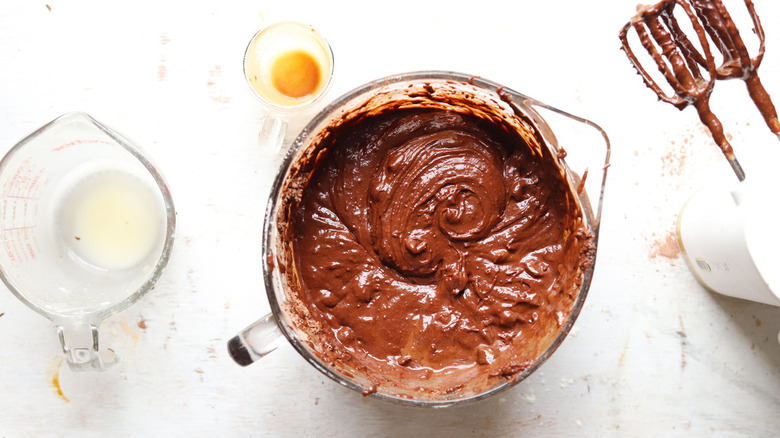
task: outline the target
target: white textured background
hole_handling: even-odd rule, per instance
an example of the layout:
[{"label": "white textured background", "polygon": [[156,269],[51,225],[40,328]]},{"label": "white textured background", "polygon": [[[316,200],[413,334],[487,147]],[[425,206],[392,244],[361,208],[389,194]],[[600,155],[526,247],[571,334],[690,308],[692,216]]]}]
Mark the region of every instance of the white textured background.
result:
[{"label": "white textured background", "polygon": [[[646,90],[619,49],[617,31],[634,13],[634,2],[616,0],[483,2],[473,3],[412,1],[344,3],[315,1],[137,2],[4,0],[0,9],[0,154],[44,123],[67,111],[82,110],[135,140],[151,154],[168,179],[178,211],[178,235],[171,262],[156,288],[137,304],[101,325],[101,343],[117,351],[123,362],[104,374],[74,374],[60,362],[54,326],[0,288],[0,437],[79,436],[375,436],[402,437],[613,435],[638,436],[776,436],[780,427],[780,309],[713,295],[698,285],[669,240],[681,204],[702,184],[734,176],[690,109],[680,113]],[[243,81],[241,59],[248,40],[260,26],[285,18],[310,23],[329,39],[335,54],[337,75],[329,100],[374,78],[406,71],[428,69],[455,70],[488,78],[600,124],[609,134],[613,148],[596,272],[587,303],[571,335],[539,371],[511,390],[475,405],[445,410],[419,410],[368,400],[324,378],[286,345],[259,363],[242,370],[226,355],[226,340],[268,310],[260,269],[262,216],[277,160],[259,154],[255,141],[261,109]],[[721,117],[747,172],[772,172],[773,155],[780,145],[764,126],[740,82],[718,84],[712,108]],[[769,39],[761,77],[780,102],[780,4],[772,0],[755,0]],[[62,397],[51,381],[58,374]]]}]

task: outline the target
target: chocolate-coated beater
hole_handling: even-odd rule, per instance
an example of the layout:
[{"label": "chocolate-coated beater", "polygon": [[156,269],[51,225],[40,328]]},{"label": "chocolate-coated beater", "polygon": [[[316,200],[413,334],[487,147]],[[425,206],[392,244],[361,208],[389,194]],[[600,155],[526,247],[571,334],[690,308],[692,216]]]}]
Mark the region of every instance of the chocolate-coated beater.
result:
[{"label": "chocolate-coated beater", "polygon": [[[752,0],[744,0],[747,9],[753,23],[753,29],[759,40],[759,46],[758,53],[755,58],[751,58],[738,30],[730,15],[721,0],[689,0],[707,33],[723,57],[723,62],[716,70],[716,79],[742,79],[746,84],[750,96],[761,113],[771,131],[780,138],[780,125],[776,110],[768,93],[761,83],[757,70],[763,58],[765,49],[765,37],[761,23],[754,6]],[[704,60],[698,57],[697,62],[703,66]]]},{"label": "chocolate-coated beater", "polygon": [[[658,95],[659,99],[673,105],[681,110],[690,104],[695,107],[702,122],[706,125],[740,181],[745,179],[744,171],[734,155],[733,150],[724,133],[721,121],[710,111],[709,98],[713,89],[716,76],[716,67],[703,26],[698,20],[691,6],[681,0],[665,0],[651,6],[639,6],[637,14],[621,30],[619,36],[622,43],[622,48],[648,87]],[[630,28],[635,29],[642,45],[655,62],[658,68],[673,90],[673,95],[667,95],[642,66],[629,44],[627,35]],[[674,8],[679,5],[690,19],[701,46],[703,54],[696,49],[681,29],[674,15]],[[707,76],[703,76],[701,67],[706,68]]]}]

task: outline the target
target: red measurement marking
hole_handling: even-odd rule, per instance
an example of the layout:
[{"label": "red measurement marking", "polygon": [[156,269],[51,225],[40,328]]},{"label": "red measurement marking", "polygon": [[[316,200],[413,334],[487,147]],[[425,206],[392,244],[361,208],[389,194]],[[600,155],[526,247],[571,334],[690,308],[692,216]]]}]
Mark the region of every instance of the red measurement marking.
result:
[{"label": "red measurement marking", "polygon": [[27,158],[22,164],[20,168],[16,171],[11,179],[9,190],[12,194],[6,195],[9,197],[35,199],[34,195],[40,191],[41,187],[40,183],[46,172],[46,168],[36,168],[31,158]]},{"label": "red measurement marking", "polygon": [[59,151],[77,144],[103,144],[112,145],[113,143],[103,140],[98,140],[94,139],[92,140],[76,140],[56,147],[51,151]]},{"label": "red measurement marking", "polygon": [[7,254],[13,266],[18,266],[19,264],[15,251],[13,251],[12,245],[10,240],[8,239],[3,239],[4,241],[4,246]]},{"label": "red measurement marking", "polygon": [[27,196],[13,195],[8,195],[7,198],[21,199],[32,200],[37,200],[40,198]]},{"label": "red measurement marking", "polygon": [[21,232],[12,238],[8,237],[4,239],[5,243],[5,247],[11,261],[14,266],[18,266],[20,262],[27,260],[36,260],[38,251],[37,248],[37,240],[30,229],[35,228],[35,225],[23,226],[4,229],[7,231],[16,231]]},{"label": "red measurement marking", "polygon": [[26,235],[26,248],[29,256],[32,261],[36,258],[36,253],[31,242],[31,240],[28,235],[27,237]]}]

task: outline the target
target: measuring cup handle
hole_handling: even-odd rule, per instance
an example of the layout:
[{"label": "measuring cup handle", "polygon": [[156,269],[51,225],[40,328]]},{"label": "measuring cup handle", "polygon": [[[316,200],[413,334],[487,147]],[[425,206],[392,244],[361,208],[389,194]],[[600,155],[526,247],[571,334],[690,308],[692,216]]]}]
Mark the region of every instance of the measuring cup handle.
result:
[{"label": "measuring cup handle", "polygon": [[268,154],[275,155],[279,152],[283,143],[287,129],[288,124],[286,120],[278,115],[268,114],[260,121],[262,122],[261,129],[258,135],[258,143],[261,151]]},{"label": "measuring cup handle", "polygon": [[58,325],[57,330],[59,339],[66,361],[71,369],[75,371],[103,371],[118,363],[118,356],[110,349],[100,353],[99,346],[98,327],[93,324],[76,324],[71,326]]},{"label": "measuring cup handle", "polygon": [[275,319],[273,314],[268,314],[240,332],[228,342],[228,351],[232,359],[241,366],[247,366],[255,362],[273,351],[278,347],[278,343],[283,337]]}]

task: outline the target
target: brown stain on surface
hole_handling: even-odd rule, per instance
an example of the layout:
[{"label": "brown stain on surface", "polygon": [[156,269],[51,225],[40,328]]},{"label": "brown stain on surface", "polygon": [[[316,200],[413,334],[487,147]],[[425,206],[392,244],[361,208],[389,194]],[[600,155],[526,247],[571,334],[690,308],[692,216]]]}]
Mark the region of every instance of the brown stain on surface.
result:
[{"label": "brown stain on surface", "polygon": [[163,345],[163,349],[167,351],[168,342],[172,339],[173,335],[173,334],[177,332],[175,321],[170,321],[169,324],[169,333],[166,337]]},{"label": "brown stain on surface", "polygon": [[652,242],[651,247],[651,251],[649,255],[650,258],[664,257],[670,259],[675,259],[679,257],[680,249],[677,243],[674,231],[669,231],[668,233]]},{"label": "brown stain on surface", "polygon": [[662,170],[662,175],[667,176],[680,176],[684,169],[688,153],[686,146],[688,141],[683,141],[681,145],[677,145],[676,141],[671,141],[672,148],[661,158]]},{"label": "brown stain on surface", "polygon": [[[160,60],[160,64],[158,65],[157,76],[159,82],[165,81],[167,78],[167,73],[168,73],[165,56],[161,56]],[[161,33],[160,38],[160,42],[161,46],[165,46],[169,43],[170,39],[168,37],[166,33]]]},{"label": "brown stain on surface", "polygon": [[214,68],[209,71],[209,75],[206,84],[208,88],[208,95],[210,99],[216,102],[221,103],[226,103],[230,102],[230,98],[222,95],[222,90],[217,86],[220,79],[222,75],[222,69],[221,65],[215,65]]},{"label": "brown stain on surface", "polygon": [[629,339],[627,338],[622,352],[619,359],[618,364],[618,369],[622,369],[623,366],[625,362],[627,356],[627,352],[629,347]]},{"label": "brown stain on surface", "polygon": [[137,345],[139,338],[138,334],[131,326],[124,315],[121,319],[120,324],[122,331],[126,334],[130,336],[133,342],[133,346]]},{"label": "brown stain on surface", "polygon": [[676,332],[680,339],[681,351],[681,370],[685,370],[687,363],[686,353],[687,347],[687,334],[686,334],[681,314],[679,317],[680,330]]},{"label": "brown stain on surface", "polygon": [[59,372],[61,366],[64,361],[64,358],[58,357],[51,363],[49,367],[49,371],[52,375],[50,381],[49,380],[50,385],[55,392],[63,401],[67,402],[71,401],[64,395],[60,385]]},{"label": "brown stain on surface", "polygon": [[158,81],[162,82],[166,79],[167,75],[167,67],[164,60],[161,60],[161,62],[158,67]]}]

